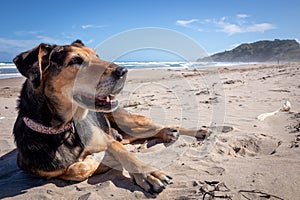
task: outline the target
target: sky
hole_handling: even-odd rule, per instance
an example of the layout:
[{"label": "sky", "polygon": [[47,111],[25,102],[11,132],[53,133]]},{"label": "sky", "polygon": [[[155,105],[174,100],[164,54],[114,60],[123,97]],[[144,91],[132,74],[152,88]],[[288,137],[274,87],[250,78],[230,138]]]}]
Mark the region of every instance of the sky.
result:
[{"label": "sky", "polygon": [[[26,0],[1,0],[0,23],[1,27],[0,36],[0,61],[11,61],[13,57],[23,51],[29,50],[41,43],[66,45],[77,39],[81,39],[86,45],[95,48],[119,35],[138,29],[149,28],[149,27],[166,30],[188,38],[198,44],[208,55],[232,49],[240,44],[263,40],[286,39],[300,39],[300,1],[296,0],[183,0],[90,0],[83,1],[71,0],[54,0],[48,1]],[[151,51],[147,45],[147,51],[132,51],[128,50],[127,55],[120,55],[120,60],[150,60],[169,61],[177,59],[164,51]],[[139,39],[146,40],[150,43],[155,39],[161,42],[165,39],[150,34],[138,35],[136,39],[131,38],[127,43],[138,41]],[[121,48],[126,43],[125,38],[124,42],[111,43],[110,50]],[[101,49],[102,53],[107,49]],[[159,45],[154,47],[160,49]],[[173,43],[177,42],[176,38]]]}]

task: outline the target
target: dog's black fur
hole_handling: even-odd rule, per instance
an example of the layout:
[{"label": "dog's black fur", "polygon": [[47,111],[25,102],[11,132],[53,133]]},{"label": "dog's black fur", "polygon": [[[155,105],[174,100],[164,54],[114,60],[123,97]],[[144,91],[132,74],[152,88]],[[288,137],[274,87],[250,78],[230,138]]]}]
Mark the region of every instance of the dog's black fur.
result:
[{"label": "dog's black fur", "polygon": [[[18,156],[17,163],[24,171],[32,172],[36,170],[51,171],[68,167],[68,166],[77,161],[84,148],[91,136],[91,131],[85,130],[90,126],[86,125],[87,121],[83,120],[81,125],[73,125],[73,129],[63,133],[50,135],[39,133],[27,127],[22,118],[25,116],[33,120],[46,126],[53,126],[53,121],[56,126],[61,126],[63,122],[62,118],[54,108],[55,101],[49,100],[44,93],[44,87],[40,87],[41,84],[45,84],[40,80],[42,75],[37,68],[38,47],[35,50],[29,51],[26,57],[22,57],[21,54],[14,59],[14,61],[19,70],[24,76],[28,78],[23,85],[19,99],[17,108],[19,112],[16,122],[13,129],[13,132],[18,150]],[[61,60],[61,55],[66,55],[67,53],[68,47],[64,46],[65,54],[60,53],[60,58],[57,58],[55,54],[51,57],[51,63],[45,63],[41,65],[48,68],[46,74],[42,74],[45,76],[50,75],[55,78],[55,74],[59,73],[61,69],[56,66],[62,66]],[[58,46],[53,46],[47,45],[48,50],[60,47]],[[86,133],[78,135],[78,128],[79,128]],[[34,71],[33,74],[28,72],[28,69]],[[80,45],[75,42],[72,44]],[[43,89],[37,90],[38,87]],[[80,127],[85,126],[85,128]]]},{"label": "dog's black fur", "polygon": [[77,161],[79,156],[82,152],[84,148],[85,144],[81,137],[76,133],[78,132],[72,130],[59,134],[54,135],[50,135],[38,133],[28,128],[21,118],[20,114],[13,129],[15,140],[18,150],[18,157],[17,162],[19,167],[28,172],[32,172],[36,170],[51,171],[58,169],[65,168]]}]

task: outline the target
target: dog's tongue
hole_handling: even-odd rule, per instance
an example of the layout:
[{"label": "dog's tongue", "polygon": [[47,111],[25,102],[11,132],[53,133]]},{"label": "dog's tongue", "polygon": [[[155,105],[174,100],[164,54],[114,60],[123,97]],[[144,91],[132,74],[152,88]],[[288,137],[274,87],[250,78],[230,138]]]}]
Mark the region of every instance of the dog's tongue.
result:
[{"label": "dog's tongue", "polygon": [[106,101],[108,103],[112,101],[110,100],[114,100],[114,96],[110,95],[104,98],[102,97],[96,97],[97,100],[102,101]]},{"label": "dog's tongue", "polygon": [[95,97],[96,100],[101,101],[106,101],[107,99],[108,98],[100,97]]}]

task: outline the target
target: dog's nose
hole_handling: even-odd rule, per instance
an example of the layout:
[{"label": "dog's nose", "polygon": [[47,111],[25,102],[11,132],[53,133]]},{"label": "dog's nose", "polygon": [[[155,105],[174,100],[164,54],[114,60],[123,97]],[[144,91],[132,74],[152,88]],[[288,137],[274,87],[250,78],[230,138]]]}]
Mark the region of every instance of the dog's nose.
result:
[{"label": "dog's nose", "polygon": [[126,68],[119,66],[114,70],[114,73],[113,71],[114,75],[118,77],[119,78],[123,77],[128,71]]}]

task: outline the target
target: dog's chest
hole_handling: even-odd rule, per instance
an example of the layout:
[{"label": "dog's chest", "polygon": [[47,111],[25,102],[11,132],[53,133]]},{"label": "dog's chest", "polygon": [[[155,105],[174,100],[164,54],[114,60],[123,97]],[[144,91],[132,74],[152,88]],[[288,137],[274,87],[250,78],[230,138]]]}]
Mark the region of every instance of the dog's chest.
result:
[{"label": "dog's chest", "polygon": [[82,142],[85,145],[83,146],[88,146],[91,142],[95,136],[96,133],[96,135],[101,134],[109,134],[110,132],[110,125],[108,121],[102,113],[90,112],[92,111],[90,111],[85,119],[79,122],[75,122],[76,131],[80,137]]},{"label": "dog's chest", "polygon": [[110,132],[110,124],[108,120],[106,118],[102,113],[95,113],[97,122],[95,123],[98,123],[99,128],[105,132],[105,133],[109,134]]}]

